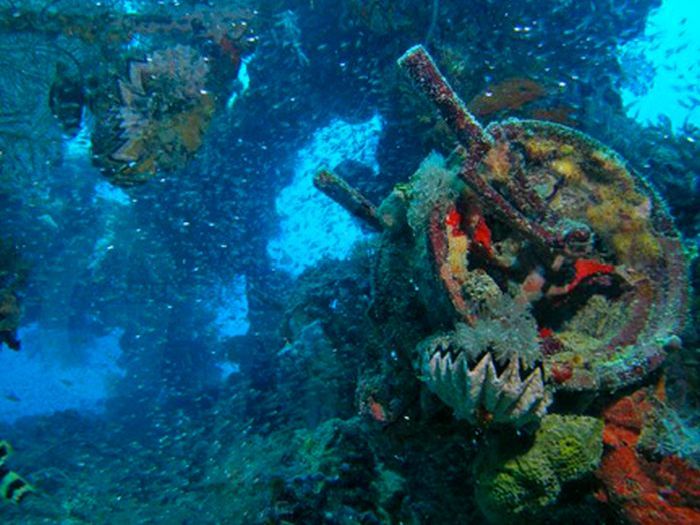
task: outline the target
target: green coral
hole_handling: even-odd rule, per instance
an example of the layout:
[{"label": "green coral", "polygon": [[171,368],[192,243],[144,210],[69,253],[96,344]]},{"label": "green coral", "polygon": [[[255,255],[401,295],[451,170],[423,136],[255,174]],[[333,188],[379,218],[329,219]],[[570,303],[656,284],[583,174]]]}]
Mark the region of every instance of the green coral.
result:
[{"label": "green coral", "polygon": [[484,475],[480,478],[477,493],[477,498],[481,508],[490,520],[495,522],[508,521],[500,519],[499,515],[505,511],[509,516],[526,513],[533,508],[541,508],[555,502],[561,489],[559,480],[545,458],[539,453],[530,453],[503,463],[500,468]]},{"label": "green coral", "polygon": [[603,429],[603,420],[585,416],[562,416],[554,414],[543,419],[542,425],[536,435],[536,445],[542,449],[561,482],[571,481],[582,477],[597,468],[603,451],[602,433]]},{"label": "green coral", "polygon": [[517,518],[532,518],[540,514],[543,509],[556,502],[562,489],[562,484],[579,479],[594,471],[600,461],[603,450],[602,434],[604,422],[595,418],[584,416],[564,416],[554,414],[545,416],[535,436],[533,445],[523,453],[512,453],[512,443],[504,443],[502,447],[489,447],[475,467],[479,481],[476,492],[478,505],[492,523],[510,523]]},{"label": "green coral", "polygon": [[687,461],[696,468],[700,468],[700,424],[693,420],[691,413],[682,413],[659,402],[657,406],[646,415],[637,447],[641,450],[654,454],[665,456],[674,455]]}]

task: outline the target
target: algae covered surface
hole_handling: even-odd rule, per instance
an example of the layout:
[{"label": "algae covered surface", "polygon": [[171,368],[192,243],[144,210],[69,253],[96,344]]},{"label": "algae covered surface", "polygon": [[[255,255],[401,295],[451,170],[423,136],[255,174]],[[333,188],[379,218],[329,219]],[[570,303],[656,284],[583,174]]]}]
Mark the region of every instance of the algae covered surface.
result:
[{"label": "algae covered surface", "polygon": [[698,103],[700,11],[678,0],[631,0],[627,2],[399,0],[148,1],[0,0],[0,522],[23,524],[389,524],[550,523],[671,524],[700,522],[700,258],[700,117]]}]

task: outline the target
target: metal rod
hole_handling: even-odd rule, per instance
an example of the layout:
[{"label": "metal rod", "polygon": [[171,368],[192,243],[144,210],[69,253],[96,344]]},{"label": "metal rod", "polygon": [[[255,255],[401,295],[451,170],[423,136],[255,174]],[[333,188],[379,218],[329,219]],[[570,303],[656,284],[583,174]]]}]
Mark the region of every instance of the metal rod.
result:
[{"label": "metal rod", "polygon": [[353,215],[361,219],[368,225],[377,231],[381,231],[385,228],[385,224],[378,215],[376,207],[362,194],[343,179],[337,175],[326,169],[323,169],[315,175],[313,182],[315,187],[344,208]]},{"label": "metal rod", "polygon": [[493,139],[467,109],[465,104],[454,91],[440,72],[431,57],[423,46],[418,45],[409,49],[398,61],[399,66],[406,70],[411,78],[436,106],[444,119],[456,135],[458,140],[467,150],[474,160],[480,160],[493,145]]}]

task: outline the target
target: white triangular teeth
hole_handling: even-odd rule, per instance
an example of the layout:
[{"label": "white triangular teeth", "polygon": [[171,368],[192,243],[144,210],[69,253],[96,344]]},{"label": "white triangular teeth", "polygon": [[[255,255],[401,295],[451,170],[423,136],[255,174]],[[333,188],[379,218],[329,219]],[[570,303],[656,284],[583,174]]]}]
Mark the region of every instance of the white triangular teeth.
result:
[{"label": "white triangular teeth", "polygon": [[512,412],[517,417],[521,417],[534,410],[531,410],[538,406],[545,397],[545,390],[542,371],[541,368],[537,368],[522,383],[524,387],[520,396],[513,408]]},{"label": "white triangular teeth", "polygon": [[482,387],[483,395],[482,403],[484,408],[489,412],[493,412],[499,399],[501,388],[501,382],[497,374],[496,368],[489,353],[486,355],[490,358],[487,365],[486,376],[486,381],[484,382]]},{"label": "white triangular teeth", "polygon": [[510,361],[506,369],[499,378],[499,383],[500,389],[498,403],[492,411],[496,413],[506,413],[510,411],[514,405],[518,403],[526,387],[525,383],[520,378],[520,370],[519,359],[515,358]]},{"label": "white triangular teeth", "polygon": [[450,354],[448,354],[441,358],[440,369],[440,375],[441,379],[445,382],[449,382],[452,372],[452,360]]},{"label": "white triangular teeth", "polygon": [[477,407],[482,402],[483,386],[486,382],[489,371],[493,368],[492,357],[487,353],[472,370],[467,372],[470,382],[468,387],[469,397]]},{"label": "white triangular teeth", "polygon": [[453,364],[452,383],[452,387],[454,390],[457,397],[465,397],[467,393],[466,390],[469,382],[468,379],[468,366],[464,351],[457,358]]},{"label": "white triangular teeth", "polygon": [[511,359],[503,372],[499,375],[492,355],[488,353],[482,356],[476,365],[470,368],[464,351],[455,358],[449,350],[451,344],[447,338],[441,337],[428,342],[423,354],[425,380],[431,390],[444,402],[453,408],[457,417],[476,423],[478,415],[485,411],[490,413],[494,422],[510,423],[519,427],[531,421],[542,417],[551,401],[551,396],[544,384],[543,372],[539,367],[530,372],[525,379],[521,378],[521,366],[518,358]]},{"label": "white triangular teeth", "polygon": [[431,377],[435,376],[437,368],[439,367],[440,357],[438,353],[435,353],[430,359],[429,363],[428,372]]}]

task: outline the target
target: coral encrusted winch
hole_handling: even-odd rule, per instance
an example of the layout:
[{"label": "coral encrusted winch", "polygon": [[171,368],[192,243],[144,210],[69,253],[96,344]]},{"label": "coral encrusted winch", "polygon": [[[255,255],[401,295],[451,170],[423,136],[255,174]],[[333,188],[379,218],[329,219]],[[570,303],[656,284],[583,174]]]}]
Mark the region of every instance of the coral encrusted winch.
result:
[{"label": "coral encrusted winch", "polygon": [[[426,158],[407,184],[400,184],[377,209],[346,183],[326,171],[317,178],[319,188],[383,233],[377,257],[401,257],[424,306],[436,331],[417,345],[412,355],[417,374],[439,398],[453,409],[456,416],[477,424],[511,424],[519,428],[541,420],[558,392],[611,392],[641,380],[662,365],[669,350],[679,347],[687,300],[687,262],[678,233],[662,200],[646,182],[631,170],[617,154],[581,132],[550,122],[512,119],[482,127],[469,112],[420,45],[402,55],[398,63],[439,110],[460,144],[447,159],[435,153]],[[390,272],[377,272],[378,279],[394,279]]]}]

